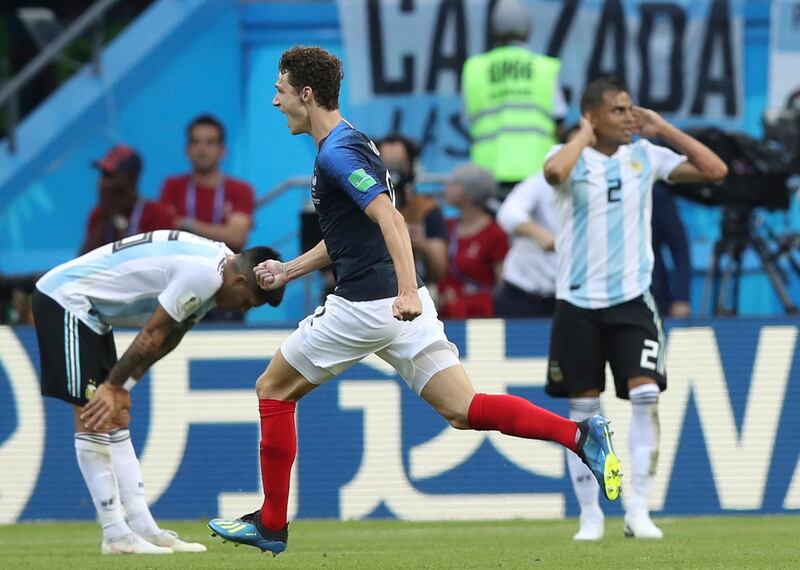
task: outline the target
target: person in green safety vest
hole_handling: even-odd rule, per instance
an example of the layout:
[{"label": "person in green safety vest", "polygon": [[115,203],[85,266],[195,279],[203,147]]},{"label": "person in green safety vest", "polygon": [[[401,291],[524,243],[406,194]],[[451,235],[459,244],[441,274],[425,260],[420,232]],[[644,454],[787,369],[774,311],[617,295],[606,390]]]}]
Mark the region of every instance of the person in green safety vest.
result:
[{"label": "person in green safety vest", "polygon": [[534,53],[526,46],[532,30],[531,20],[527,9],[520,0],[499,0],[491,14],[491,28],[493,40],[497,47],[467,59],[462,71],[462,92],[471,141],[470,158],[476,164],[492,172],[498,182],[498,199],[503,200],[517,182],[542,169],[547,152],[556,142],[562,121],[568,109],[558,78],[561,63],[558,59]]}]

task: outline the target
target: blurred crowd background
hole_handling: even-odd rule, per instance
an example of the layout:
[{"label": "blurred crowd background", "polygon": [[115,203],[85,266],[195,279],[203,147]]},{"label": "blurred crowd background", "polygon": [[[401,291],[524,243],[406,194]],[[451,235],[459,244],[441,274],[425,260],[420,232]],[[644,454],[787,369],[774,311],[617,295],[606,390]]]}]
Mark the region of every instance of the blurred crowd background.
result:
[{"label": "blurred crowd background", "polygon": [[[549,317],[553,310],[556,223],[552,192],[540,173],[547,150],[567,137],[578,119],[577,98],[587,81],[606,74],[625,80],[635,103],[653,109],[701,139],[727,161],[731,175],[716,187],[655,187],[653,204],[654,294],[664,317],[793,314],[800,299],[800,233],[800,78],[800,3],[791,1],[721,0],[646,2],[511,1],[491,19],[496,0],[389,2],[347,0],[324,2],[200,0],[9,1],[3,2],[0,30],[0,232],[0,323],[31,324],[29,294],[37,277],[55,265],[101,245],[144,231],[173,227],[225,242],[235,251],[259,243],[277,248],[287,259],[311,247],[320,238],[308,192],[314,152],[310,139],[289,137],[281,115],[271,108],[278,54],[293,44],[318,44],[340,55],[346,68],[341,112],[374,139],[393,178],[398,206],[407,221],[419,273],[435,294],[441,316],[448,319]],[[282,308],[252,311],[249,322],[296,322],[330,292],[332,277],[324,272],[290,289]],[[531,74],[537,87],[501,114],[491,112],[484,97],[487,67],[498,81],[503,74]],[[518,65],[494,70],[491,58],[515,49]],[[218,313],[216,320],[238,320],[242,316]]]}]

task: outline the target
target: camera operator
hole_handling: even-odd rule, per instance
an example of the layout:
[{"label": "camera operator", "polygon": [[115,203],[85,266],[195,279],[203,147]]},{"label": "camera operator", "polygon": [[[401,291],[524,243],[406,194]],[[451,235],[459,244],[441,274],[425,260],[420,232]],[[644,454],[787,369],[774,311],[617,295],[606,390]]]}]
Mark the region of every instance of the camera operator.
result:
[{"label": "camera operator", "polygon": [[447,229],[442,210],[432,197],[417,193],[414,188],[419,150],[414,141],[394,132],[376,143],[384,163],[391,174],[395,192],[396,206],[405,219],[411,241],[417,271],[425,283],[430,286],[443,277],[447,267]]},{"label": "camera operator", "polygon": [[785,109],[766,111],[763,116],[765,138],[757,139],[744,133],[728,132],[713,128],[702,128],[690,133],[718,154],[729,168],[732,175],[721,182],[711,185],[674,185],[673,192],[698,203],[721,207],[719,238],[714,244],[705,279],[701,312],[710,306],[712,314],[738,315],[740,298],[738,293],[746,251],[752,251],[760,262],[761,268],[786,313],[796,313],[798,309],[787,288],[788,274],[780,262],[783,253],[791,253],[791,234],[779,235],[768,228],[769,215],[758,210],[785,212],[791,208],[791,192],[797,190],[796,183],[800,173],[800,91],[790,96]]},{"label": "camera operator", "polygon": [[763,121],[765,137],[768,141],[782,145],[791,158],[792,171],[796,174],[800,174],[800,87],[790,94],[783,109],[769,109],[763,113]]}]

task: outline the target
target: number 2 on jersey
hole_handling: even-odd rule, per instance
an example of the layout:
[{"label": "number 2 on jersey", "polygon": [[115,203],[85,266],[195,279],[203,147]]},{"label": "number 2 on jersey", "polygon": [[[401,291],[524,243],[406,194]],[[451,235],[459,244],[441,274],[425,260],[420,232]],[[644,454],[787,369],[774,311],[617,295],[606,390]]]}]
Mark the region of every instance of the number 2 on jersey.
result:
[{"label": "number 2 on jersey", "polygon": [[619,202],[621,199],[619,192],[621,188],[621,180],[618,178],[607,180],[608,195],[608,202]]}]

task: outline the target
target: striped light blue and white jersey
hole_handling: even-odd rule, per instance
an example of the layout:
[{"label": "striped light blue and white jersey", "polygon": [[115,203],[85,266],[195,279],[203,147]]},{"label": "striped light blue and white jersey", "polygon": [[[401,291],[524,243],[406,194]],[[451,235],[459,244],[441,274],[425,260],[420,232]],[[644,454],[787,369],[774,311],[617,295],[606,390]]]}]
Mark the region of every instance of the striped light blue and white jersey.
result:
[{"label": "striped light blue and white jersey", "polygon": [[[556,206],[561,228],[556,240],[557,266],[556,297],[583,308],[595,309],[616,305],[637,297],[650,288],[653,259],[651,239],[652,187],[655,180],[667,180],[670,174],[686,157],[642,139],[621,147],[610,157],[590,147],[585,148],[569,178],[556,187]],[[564,145],[556,145],[550,152],[550,156]]]},{"label": "striped light blue and white jersey", "polygon": [[216,305],[215,296],[222,284],[222,274],[228,256],[234,254],[224,243],[212,241],[186,232],[160,230],[131,236],[96,249],[53,269],[40,278],[36,285],[41,292],[53,299],[99,334],[105,334],[114,326],[143,327],[160,304],[173,319],[180,323],[188,319],[197,321]]}]

